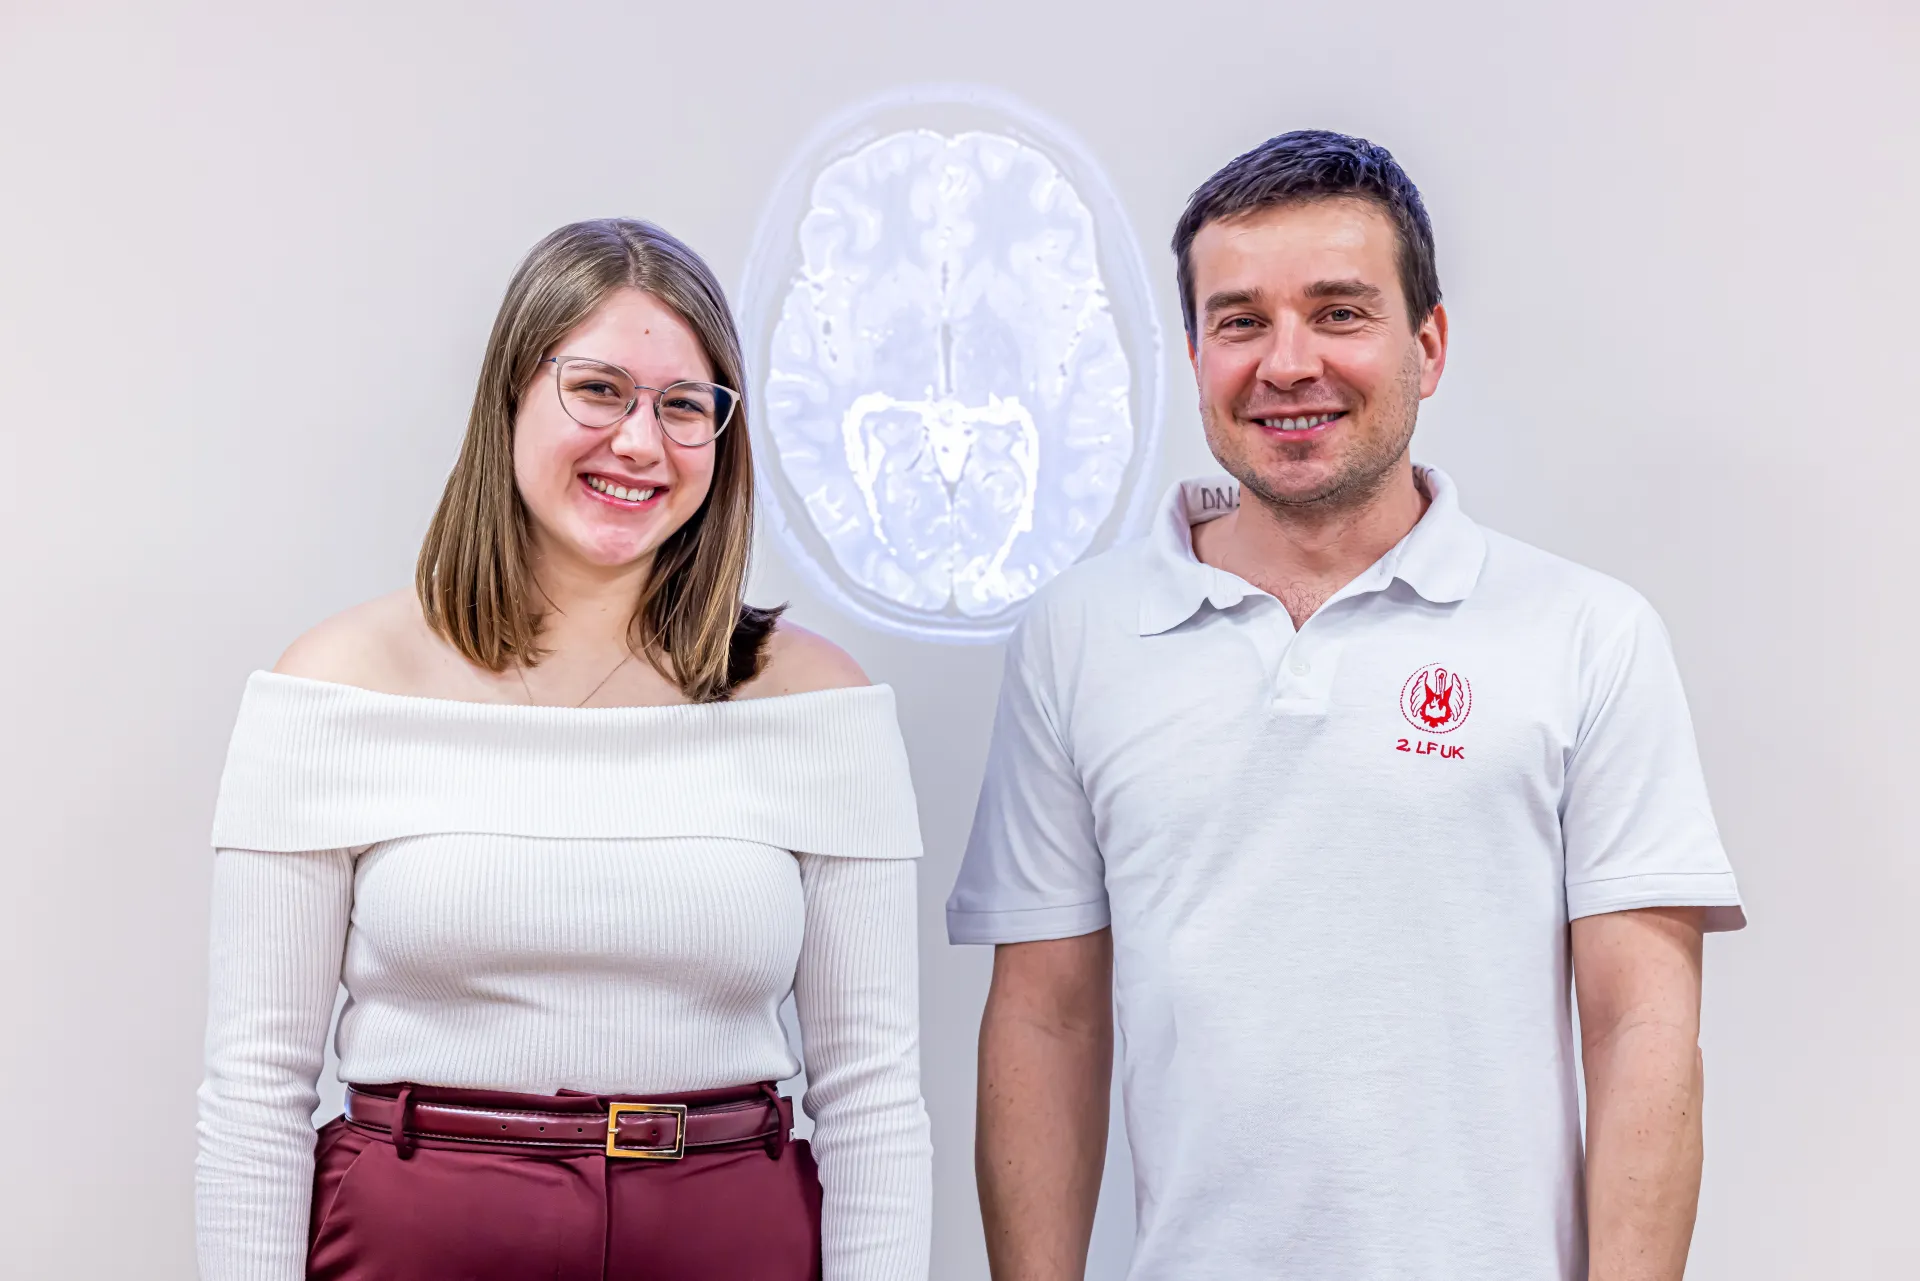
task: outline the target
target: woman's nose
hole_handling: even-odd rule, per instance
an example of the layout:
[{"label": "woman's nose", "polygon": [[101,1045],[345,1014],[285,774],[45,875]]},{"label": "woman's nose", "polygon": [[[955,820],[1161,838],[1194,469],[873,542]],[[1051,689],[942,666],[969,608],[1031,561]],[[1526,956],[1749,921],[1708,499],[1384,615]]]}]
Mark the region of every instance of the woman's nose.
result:
[{"label": "woman's nose", "polygon": [[643,396],[633,410],[617,427],[611,445],[614,451],[624,457],[640,459],[658,459],[664,452],[663,434],[652,400]]}]

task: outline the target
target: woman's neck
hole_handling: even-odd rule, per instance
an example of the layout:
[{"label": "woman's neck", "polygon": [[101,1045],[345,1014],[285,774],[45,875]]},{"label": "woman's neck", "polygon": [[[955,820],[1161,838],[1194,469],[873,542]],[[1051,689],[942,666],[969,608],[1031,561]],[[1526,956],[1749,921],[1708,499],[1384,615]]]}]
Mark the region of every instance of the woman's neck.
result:
[{"label": "woman's neck", "polygon": [[651,556],[631,565],[612,568],[583,564],[570,557],[546,553],[536,547],[529,562],[540,603],[547,607],[540,635],[540,647],[548,652],[548,662],[593,661],[629,648],[633,613],[651,572]]}]

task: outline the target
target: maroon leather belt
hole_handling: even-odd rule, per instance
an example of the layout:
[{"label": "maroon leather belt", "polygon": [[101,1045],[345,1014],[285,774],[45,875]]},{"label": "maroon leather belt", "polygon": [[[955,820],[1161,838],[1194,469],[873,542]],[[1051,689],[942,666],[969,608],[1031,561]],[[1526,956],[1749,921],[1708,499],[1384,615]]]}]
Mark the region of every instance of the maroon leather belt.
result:
[{"label": "maroon leather belt", "polygon": [[696,1107],[664,1102],[610,1102],[601,1111],[551,1111],[473,1106],[408,1097],[409,1091],[393,1097],[348,1088],[345,1119],[361,1128],[389,1133],[395,1138],[448,1141],[544,1150],[562,1153],[603,1152],[607,1157],[640,1160],[679,1160],[690,1152],[783,1140],[791,1127],[790,1101],[768,1097]]}]

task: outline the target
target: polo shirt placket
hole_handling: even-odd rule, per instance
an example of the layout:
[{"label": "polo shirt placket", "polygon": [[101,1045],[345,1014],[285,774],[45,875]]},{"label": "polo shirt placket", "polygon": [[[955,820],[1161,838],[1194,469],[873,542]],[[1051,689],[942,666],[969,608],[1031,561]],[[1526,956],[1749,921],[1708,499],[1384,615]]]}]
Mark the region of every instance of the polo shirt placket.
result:
[{"label": "polo shirt placket", "polygon": [[[1142,605],[1140,635],[1158,635],[1187,622],[1202,605],[1219,612],[1242,609],[1260,620],[1249,632],[1270,678],[1274,711],[1300,715],[1324,714],[1347,631],[1378,622],[1374,616],[1347,603],[1388,591],[1395,581],[1403,581],[1432,604],[1450,604],[1465,598],[1479,574],[1485,551],[1485,539],[1449,498],[1443,510],[1422,521],[1406,541],[1331,596],[1297,631],[1281,601],[1231,572],[1197,561],[1191,550],[1191,528],[1238,509],[1237,487],[1218,481],[1188,481],[1180,485],[1182,519],[1188,522],[1184,549],[1177,537],[1156,539],[1167,590]],[[1166,521],[1157,533],[1169,533]]]}]

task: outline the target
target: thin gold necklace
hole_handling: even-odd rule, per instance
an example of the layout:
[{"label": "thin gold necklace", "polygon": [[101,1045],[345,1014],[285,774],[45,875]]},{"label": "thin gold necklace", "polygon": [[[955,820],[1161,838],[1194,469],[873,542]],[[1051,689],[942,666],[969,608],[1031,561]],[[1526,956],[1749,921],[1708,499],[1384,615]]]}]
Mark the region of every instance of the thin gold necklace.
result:
[{"label": "thin gold necklace", "polygon": [[[579,702],[573,705],[576,709],[583,708],[634,655],[630,648],[623,656]],[[529,685],[525,678],[525,667],[517,664],[515,669],[527,698],[529,705],[538,705]]]}]

